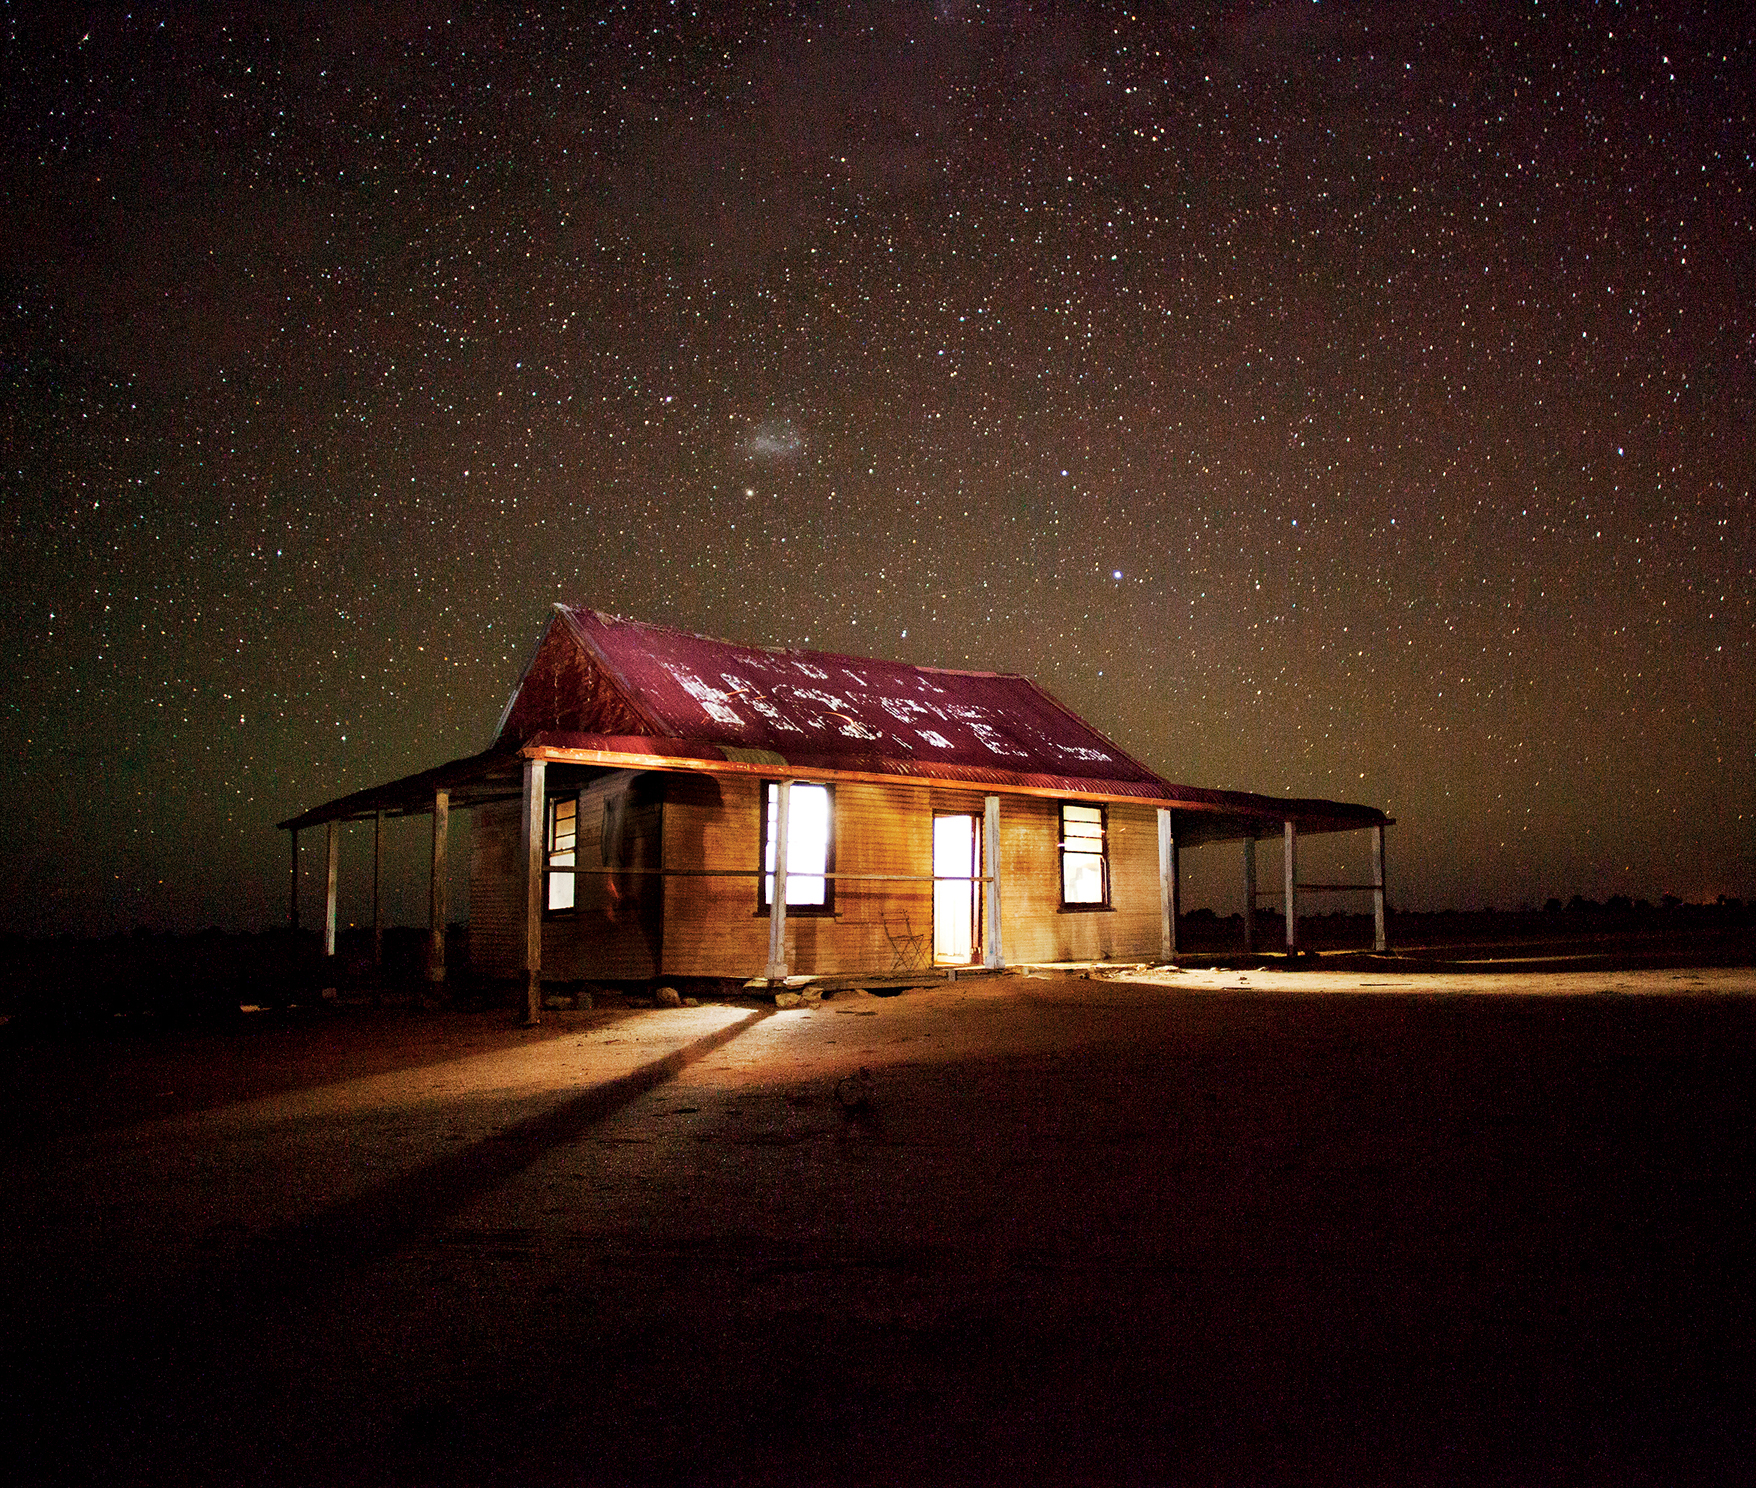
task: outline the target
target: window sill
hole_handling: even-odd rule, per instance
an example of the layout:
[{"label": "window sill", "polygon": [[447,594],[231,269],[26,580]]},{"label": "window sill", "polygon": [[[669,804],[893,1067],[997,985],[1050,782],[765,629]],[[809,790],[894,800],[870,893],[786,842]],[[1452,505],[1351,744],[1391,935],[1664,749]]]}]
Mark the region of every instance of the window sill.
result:
[{"label": "window sill", "polygon": [[1114,912],[1114,906],[1110,904],[1061,904],[1057,913],[1066,914],[1093,913],[1109,913]]}]

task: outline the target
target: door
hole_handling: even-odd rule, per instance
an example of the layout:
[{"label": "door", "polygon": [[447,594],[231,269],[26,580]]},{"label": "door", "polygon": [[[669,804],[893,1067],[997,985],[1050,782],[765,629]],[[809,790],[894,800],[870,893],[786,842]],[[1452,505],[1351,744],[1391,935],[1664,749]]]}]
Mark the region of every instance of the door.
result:
[{"label": "door", "polygon": [[976,960],[979,945],[980,875],[980,827],[976,815],[936,815],[933,820],[934,924],[934,963],[963,966]]}]

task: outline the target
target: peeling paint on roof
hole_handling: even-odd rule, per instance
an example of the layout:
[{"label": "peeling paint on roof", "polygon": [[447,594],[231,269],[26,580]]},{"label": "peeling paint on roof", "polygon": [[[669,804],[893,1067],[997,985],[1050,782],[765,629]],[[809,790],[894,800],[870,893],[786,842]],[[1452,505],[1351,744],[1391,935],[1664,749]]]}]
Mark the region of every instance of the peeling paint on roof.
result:
[{"label": "peeling paint on roof", "polygon": [[522,755],[601,768],[791,770],[813,778],[940,780],[1040,794],[1148,802],[1177,810],[1179,842],[1193,843],[1257,836],[1291,820],[1303,831],[1344,831],[1391,822],[1386,814],[1369,806],[1174,784],[1157,775],[1022,676],[921,667],[885,660],[741,645],[558,604],[486,752],[326,803],[279,824],[289,830],[388,813],[430,810],[435,790],[449,790],[460,805],[517,794]]},{"label": "peeling paint on roof", "polygon": [[[594,680],[578,677],[578,659],[548,654],[573,642],[592,666],[613,682],[627,711],[640,716],[652,736],[744,750],[762,750],[790,760],[802,755],[864,769],[927,760],[940,765],[1041,777],[1070,776],[1143,785],[1159,783],[1158,777],[1023,676],[933,668],[829,653],[767,650],[559,605],[556,619],[509,709],[500,745],[517,742],[540,730],[629,733],[595,726],[596,718],[568,717],[565,702],[552,696],[556,677],[601,704],[601,691]],[[532,706],[520,706],[527,688],[535,694]]]}]

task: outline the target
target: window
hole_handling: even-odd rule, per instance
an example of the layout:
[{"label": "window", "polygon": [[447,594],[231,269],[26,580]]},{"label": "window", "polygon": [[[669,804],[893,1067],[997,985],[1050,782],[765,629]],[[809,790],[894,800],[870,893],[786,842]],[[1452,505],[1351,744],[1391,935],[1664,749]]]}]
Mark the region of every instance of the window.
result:
[{"label": "window", "polygon": [[[824,875],[832,872],[833,802],[830,786],[795,782],[790,791],[786,906],[788,913],[833,914],[833,881]],[[763,875],[760,881],[758,913],[766,914],[772,901],[779,798],[779,782],[765,782],[762,836]]]},{"label": "window", "polygon": [[1061,893],[1063,907],[1107,907],[1109,902],[1106,845],[1105,810],[1104,806],[1063,803],[1061,807]]},{"label": "window", "polygon": [[[554,798],[548,803],[547,864],[549,868],[575,868],[576,862],[578,800],[576,796]],[[576,885],[574,872],[549,872],[547,876],[546,907],[549,911],[573,910],[576,899]]]}]

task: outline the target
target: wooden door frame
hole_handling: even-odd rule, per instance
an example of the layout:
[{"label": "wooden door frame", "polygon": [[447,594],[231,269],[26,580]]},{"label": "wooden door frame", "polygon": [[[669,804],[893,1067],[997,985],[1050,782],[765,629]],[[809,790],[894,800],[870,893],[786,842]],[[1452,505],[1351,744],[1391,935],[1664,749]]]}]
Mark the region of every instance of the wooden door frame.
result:
[{"label": "wooden door frame", "polygon": [[[933,965],[952,967],[982,964],[984,947],[986,885],[982,880],[985,812],[935,807],[931,813],[935,827],[930,832],[930,858],[933,877],[931,901],[932,911],[930,931]],[[937,896],[938,880],[936,821],[942,817],[964,817],[972,822],[970,883],[973,890],[971,901],[971,955],[966,962],[939,961],[937,945],[938,913]]]}]

